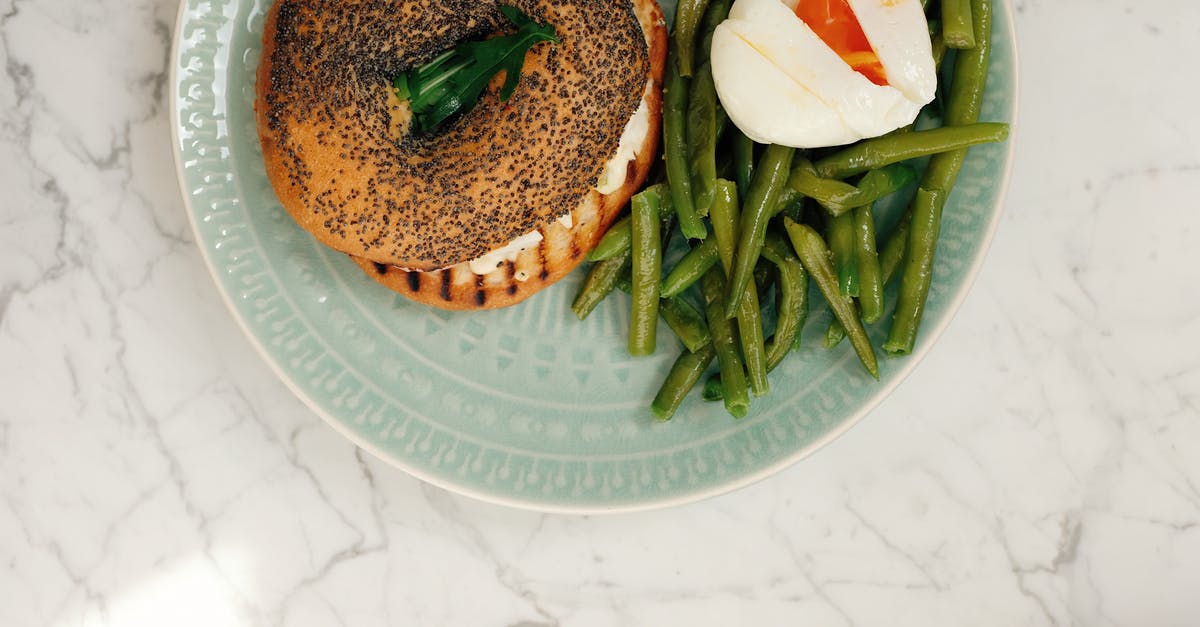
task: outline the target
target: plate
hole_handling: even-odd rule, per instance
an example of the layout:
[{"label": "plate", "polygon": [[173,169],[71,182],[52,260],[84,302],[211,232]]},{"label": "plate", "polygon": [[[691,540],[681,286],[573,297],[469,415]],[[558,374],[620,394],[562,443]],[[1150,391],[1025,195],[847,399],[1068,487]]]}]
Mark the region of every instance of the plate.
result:
[{"label": "plate", "polygon": [[[923,332],[912,357],[881,360],[879,383],[866,376],[846,344],[828,352],[818,344],[830,314],[815,309],[806,327],[805,346],[771,375],[772,394],[755,400],[749,416],[738,421],[693,394],[670,423],[656,422],[646,408],[679,349],[673,341],[662,341],[655,356],[634,359],[625,352],[628,300],[613,296],[583,323],[575,319],[568,306],[583,275],[580,270],[518,306],[494,312],[450,313],[415,304],[375,284],[344,256],[318,244],[292,221],[275,198],[264,171],[252,110],[262,27],[270,0],[186,0],[181,7],[171,59],[171,107],[179,179],[198,245],[229,308],[264,359],[308,406],[360,447],[430,483],[483,500],[543,511],[586,513],[653,508],[703,499],[757,481],[804,458],[856,423],[891,391],[926,353],[964,297],[995,229],[1012,158],[1012,143],[973,148],[947,207]],[[1013,122],[1015,116],[1016,64],[1010,7],[996,4],[996,41],[982,120]],[[872,329],[877,346],[884,340],[885,324]]]}]

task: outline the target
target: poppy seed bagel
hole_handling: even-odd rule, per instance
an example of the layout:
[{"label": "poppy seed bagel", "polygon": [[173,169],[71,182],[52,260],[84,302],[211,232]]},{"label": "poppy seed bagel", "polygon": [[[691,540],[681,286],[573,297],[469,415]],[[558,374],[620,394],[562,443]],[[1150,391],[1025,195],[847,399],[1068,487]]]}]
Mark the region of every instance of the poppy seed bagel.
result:
[{"label": "poppy seed bagel", "polygon": [[619,186],[605,194],[589,188],[570,214],[570,228],[558,219],[540,229],[542,240],[485,274],[476,274],[465,262],[440,270],[424,272],[411,271],[353,256],[355,263],[374,280],[412,300],[444,309],[461,310],[486,309],[509,306],[525,299],[568,274],[582,262],[588,251],[592,250],[635,192],[642,186],[656,158],[661,120],[661,80],[665,62],[667,43],[662,14],[655,0],[637,1],[634,7],[644,27],[650,52],[651,64],[643,97],[646,113],[645,123],[648,130],[636,145],[635,158],[626,163]]},{"label": "poppy seed bagel", "polygon": [[[518,0],[506,2],[555,29],[559,42],[535,46],[528,55],[514,96],[502,103],[497,94],[504,75],[495,76],[476,107],[433,135],[408,134],[391,80],[466,39],[477,39],[507,28],[494,2],[474,0],[276,0],[267,17],[257,83],[256,118],[268,176],[284,209],[320,242],[348,254],[385,285],[425,302],[452,309],[495,307],[517,302],[575,267],[645,178],[657,147],[661,80],[666,35],[661,12],[654,0]],[[594,188],[617,151],[627,124],[642,104],[649,108],[650,127],[638,141],[623,184],[604,195]],[[542,233],[542,243],[485,274],[461,275],[466,263],[533,231]],[[536,277],[519,269],[533,254],[537,259]],[[414,289],[416,284],[436,285],[436,289]],[[569,215],[569,229],[559,219]]]}]

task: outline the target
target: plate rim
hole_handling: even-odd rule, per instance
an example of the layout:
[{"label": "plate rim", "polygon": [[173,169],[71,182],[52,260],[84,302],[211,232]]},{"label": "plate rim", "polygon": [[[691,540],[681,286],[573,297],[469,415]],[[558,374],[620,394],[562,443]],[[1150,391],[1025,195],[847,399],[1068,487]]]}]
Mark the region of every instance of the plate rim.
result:
[{"label": "plate rim", "polygon": [[281,382],[312,412],[355,446],[366,451],[381,461],[421,481],[450,492],[491,504],[540,513],[575,515],[595,515],[643,512],[680,506],[707,500],[742,489],[771,477],[793,466],[822,449],[860,423],[903,383],[933,349],[944,332],[958,315],[987,258],[1004,212],[1013,170],[1020,115],[1020,58],[1014,12],[1010,0],[994,0],[1003,5],[1012,62],[1011,117],[1003,170],[997,180],[998,189],[993,211],[979,244],[979,250],[949,301],[944,317],[931,328],[922,329],[927,338],[905,361],[892,378],[875,389],[859,409],[817,438],[793,452],[759,469],[714,485],[673,496],[614,503],[610,505],[590,504],[573,505],[498,495],[459,484],[425,471],[394,456],[354,432],[328,413],[292,380],[265,348],[238,310],[229,292],[221,281],[209,250],[203,244],[203,237],[188,193],[182,157],[177,89],[182,29],[189,0],[180,0],[171,41],[167,84],[174,90],[168,100],[172,158],[175,165],[176,180],[194,239],[211,279],[227,310],[253,348]]}]

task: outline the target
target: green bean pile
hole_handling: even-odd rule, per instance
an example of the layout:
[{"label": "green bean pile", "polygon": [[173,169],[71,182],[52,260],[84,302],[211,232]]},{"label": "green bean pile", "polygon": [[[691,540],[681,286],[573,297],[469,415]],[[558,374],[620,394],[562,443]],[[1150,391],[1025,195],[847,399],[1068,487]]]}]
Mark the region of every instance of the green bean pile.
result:
[{"label": "green bean pile", "polygon": [[[883,351],[896,356],[913,350],[929,290],[942,210],[971,146],[1007,139],[1008,125],[978,122],[991,50],[992,0],[945,0],[925,3],[936,64],[952,60],[952,72],[943,72],[938,98],[923,111],[922,119],[941,119],[941,125],[918,130],[914,124],[884,136],[833,149],[803,151],[779,145],[757,146],[728,121],[717,97],[709,63],[712,32],[727,15],[733,0],[680,0],[668,55],[663,98],[663,153],[665,181],[650,185],[632,198],[630,214],[615,223],[588,257],[595,262],[571,308],[581,320],[616,288],[632,295],[628,351],[635,356],[655,353],[657,321],[662,318],[684,346],[650,406],[657,418],[668,420],[716,360],[718,372],[703,383],[702,397],[721,402],[733,417],[746,416],[752,399],[769,393],[768,373],[798,348],[809,308],[809,283],[814,284],[834,315],[824,340],[829,349],[846,339],[868,373],[878,380],[878,359],[865,327],[884,318],[884,288],[898,278],[897,302]],[[880,246],[874,204],[898,193],[911,193],[911,199],[887,240]],[[677,227],[691,248],[664,275],[663,258]],[[772,307],[774,325],[764,325],[764,307]]]}]

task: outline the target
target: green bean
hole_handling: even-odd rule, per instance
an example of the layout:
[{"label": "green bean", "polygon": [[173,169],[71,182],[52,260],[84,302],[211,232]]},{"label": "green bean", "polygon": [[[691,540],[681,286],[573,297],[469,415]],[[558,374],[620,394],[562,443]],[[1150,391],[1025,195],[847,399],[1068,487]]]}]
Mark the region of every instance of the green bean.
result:
[{"label": "green bean", "polygon": [[901,266],[905,256],[911,224],[912,212],[906,210],[900,221],[880,252],[881,279],[884,286],[889,285],[894,277],[898,276],[896,272]]},{"label": "green bean", "polygon": [[803,265],[815,282],[829,304],[835,316],[846,330],[853,348],[866,369],[874,378],[878,379],[878,364],[872,345],[858,316],[853,300],[842,295],[839,290],[829,251],[821,237],[810,227],[785,218],[784,225],[795,250]]},{"label": "green bean", "polygon": [[916,333],[920,323],[928,293],[928,287],[932,279],[932,265],[940,223],[941,211],[944,206],[946,193],[940,189],[927,190],[919,187],[913,200],[912,209],[913,222],[910,227],[898,301],[889,335],[883,346],[884,350],[890,354],[909,354],[915,344]]},{"label": "green bean", "polygon": [[808,288],[807,271],[804,276],[805,278],[803,285],[802,298],[800,314],[797,324],[797,332],[792,344],[792,350],[797,350],[801,347],[802,341],[802,331],[808,319],[810,308],[810,300],[807,296],[808,292]]},{"label": "green bean", "polygon": [[656,346],[656,331],[659,314],[661,275],[661,252],[659,210],[657,194],[639,193],[632,198],[631,209],[633,240],[631,249],[632,257],[632,294],[628,348],[630,354],[637,356],[653,354]]},{"label": "green bean", "polygon": [[939,189],[930,190],[918,189],[912,205],[914,219],[909,232],[905,258],[900,276],[901,284],[897,305],[889,335],[883,346],[888,354],[910,354],[915,344],[916,335],[919,327],[932,278],[932,268],[940,224],[941,212],[944,206],[946,193]]},{"label": "green bean", "polygon": [[975,36],[972,24],[972,14],[970,0],[941,0],[942,31],[945,43],[948,47],[958,49],[970,49],[976,46]]},{"label": "green bean", "polygon": [[713,34],[717,26],[726,19],[732,4],[732,0],[711,0],[705,12],[700,25],[700,33],[698,37],[699,45],[695,57],[697,66],[701,65],[709,60],[711,53],[711,45]]},{"label": "green bean", "polygon": [[945,117],[945,124],[955,126],[963,126],[976,124],[982,107],[990,57],[993,14],[991,0],[971,0],[976,40],[976,46],[968,52],[959,52],[955,61],[953,79],[949,87]]},{"label": "green bean", "polygon": [[703,277],[702,286],[706,304],[706,314],[722,378],[725,409],[732,415],[739,418],[746,416],[749,406],[749,397],[744,368],[737,344],[736,333],[730,320],[725,317],[726,306],[724,302],[725,284],[722,271],[718,268],[713,268]]},{"label": "green bean", "polygon": [[[719,372],[710,376],[706,381],[702,389],[702,399],[706,401],[721,401],[724,397],[723,386]],[[769,369],[773,370],[778,365],[778,361]],[[782,353],[786,357],[786,351]],[[779,360],[782,361],[782,356]]]},{"label": "green bean", "polygon": [[877,247],[873,210],[871,205],[866,205],[855,210],[853,216],[856,245],[855,254],[859,278],[859,303],[864,323],[873,323],[880,319],[883,313],[883,282]]},{"label": "green bean", "polygon": [[826,337],[824,343],[826,349],[831,349],[836,347],[846,336],[846,332],[844,327],[836,318],[831,321],[826,333]]},{"label": "green bean", "polygon": [[806,197],[802,194],[791,187],[785,186],[781,192],[774,211],[774,215],[784,215],[797,221],[801,221]]},{"label": "green bean", "polygon": [[[778,296],[779,302],[779,314],[775,324],[775,334],[767,342],[767,372],[774,370],[783,362],[788,353],[800,347],[800,334],[809,310],[809,277],[796,254],[778,233],[768,233],[762,249],[762,256],[779,268]],[[703,400],[718,401],[725,397],[725,393],[721,386],[721,375],[714,375],[704,382]]]},{"label": "green bean", "polygon": [[[807,275],[800,261],[787,243],[777,233],[768,233],[762,255],[779,269],[778,293],[779,301],[779,312],[774,335],[767,343],[767,371],[772,371],[780,364],[789,352],[799,347],[800,334],[807,314],[807,304],[808,288]],[[701,397],[707,401],[716,401],[724,399],[720,375],[716,373],[706,381]]]},{"label": "green bean", "polygon": [[881,168],[868,171],[857,183],[860,196],[855,200],[861,206],[871,204],[915,182],[917,178],[917,170],[909,165],[908,164],[890,164]]},{"label": "green bean", "polygon": [[733,266],[739,223],[739,210],[736,190],[727,180],[719,180],[716,185],[716,191],[713,208],[709,214],[719,258],[727,277]]},{"label": "green bean", "polygon": [[696,34],[710,0],[681,0],[676,7],[674,27],[674,44],[678,50],[679,68],[681,75],[685,77],[692,76],[694,65]]},{"label": "green bean", "polygon": [[[610,226],[601,240],[597,245],[588,255],[588,261],[599,261],[616,256],[622,252],[629,250],[632,240],[632,234],[630,216],[625,216]],[[674,218],[674,210],[667,184],[656,184],[646,188],[642,193],[652,193],[657,195],[660,205],[660,215],[664,224],[664,239],[663,246],[665,250],[672,229],[668,228]]]},{"label": "green bean", "polygon": [[651,410],[659,420],[669,420],[677,410],[686,396],[700,379],[716,355],[713,345],[709,343],[694,352],[685,349],[676,360],[651,404]]},{"label": "green bean", "polygon": [[733,160],[735,176],[737,182],[739,195],[744,198],[747,194],[749,186],[753,176],[754,168],[754,142],[742,132],[735,128],[733,132]]},{"label": "green bean", "polygon": [[790,350],[795,348],[802,328],[807,307],[807,275],[799,259],[779,235],[772,232],[767,235],[763,250],[763,257],[775,265],[778,270],[777,295],[778,299],[778,312],[774,335],[767,343],[767,370],[772,370],[779,365]]},{"label": "green bean", "polygon": [[804,161],[794,166],[788,181],[789,188],[814,199],[831,215],[836,216],[874,202],[895,192],[916,180],[916,170],[907,165],[899,163],[868,171],[854,186],[839,180],[819,177],[811,163]]},{"label": "green bean", "polygon": [[[685,298],[676,296],[660,298],[659,314],[689,351],[693,352],[710,342],[711,338],[703,315]],[[632,284],[628,277],[622,276],[617,282],[616,287],[632,295]]]},{"label": "green bean", "polygon": [[[765,342],[758,295],[754,284],[748,282],[742,290],[743,294],[735,311],[741,346],[751,388],[756,396],[762,396],[770,390],[767,378]],[[734,249],[738,236],[739,221],[736,188],[734,184],[721,179],[717,184],[717,193],[710,212],[713,234],[723,266],[727,275],[732,271],[734,260]]]},{"label": "green bean", "polygon": [[[934,260],[942,210],[966,157],[968,151],[964,148],[938,155],[931,159],[912,203],[912,220],[896,310],[884,350],[891,354],[910,354],[914,346],[932,278]],[[993,19],[991,0],[971,0],[976,40],[975,48],[959,51],[955,60],[954,79],[949,88],[944,118],[947,124],[958,125],[971,124],[977,120],[981,109],[991,47],[991,24]]]},{"label": "green bean", "polygon": [[832,253],[834,266],[841,294],[850,297],[857,297],[859,290],[859,279],[858,268],[855,255],[854,221],[851,212],[829,218],[826,225],[826,240]]},{"label": "green bean", "polygon": [[686,125],[686,113],[689,87],[688,80],[680,75],[675,54],[669,54],[666,64],[666,75],[664,80],[662,113],[663,123],[663,152],[667,177],[673,203],[682,233],[689,238],[703,238],[707,232],[695,210],[688,160]]},{"label": "green bean", "polygon": [[825,178],[841,179],[905,160],[963,149],[974,145],[1004,141],[1008,137],[1009,127],[1003,123],[963,123],[950,126],[864,140],[818,161],[815,165],[818,175]]},{"label": "green bean", "polygon": [[662,298],[660,305],[660,314],[670,327],[689,350],[695,352],[711,341],[711,336],[702,314],[687,300],[681,297]]},{"label": "green bean", "polygon": [[673,199],[670,193],[670,188],[668,184],[664,182],[660,182],[647,187],[642,191],[654,193],[659,197],[660,211],[660,216],[664,218],[668,217],[676,217],[675,209]]},{"label": "green bean", "polygon": [[674,296],[680,294],[700,280],[707,271],[719,263],[720,259],[715,240],[710,238],[703,241],[687,253],[671,270],[663,282],[662,293],[664,297]]},{"label": "green bean", "polygon": [[625,216],[611,226],[594,249],[588,253],[588,260],[595,261],[600,261],[614,257],[631,248],[632,239],[631,216]]},{"label": "green bean", "polygon": [[762,248],[768,221],[776,208],[780,194],[788,178],[795,149],[774,144],[767,147],[756,168],[749,192],[746,196],[740,222],[735,261],[730,276],[727,299],[727,317],[736,314],[747,285],[751,278]]},{"label": "green bean", "polygon": [[696,213],[702,216],[707,214],[713,201],[716,172],[717,97],[710,67],[706,61],[698,69],[691,83],[687,107],[687,141],[694,205]]},{"label": "green bean", "polygon": [[720,401],[724,399],[724,392],[720,374],[712,374],[705,382],[701,394],[702,399],[706,401]]},{"label": "green bean", "polygon": [[[934,61],[935,71],[940,77],[942,74],[942,65],[945,59],[948,48],[941,30],[941,25],[940,21],[930,21],[931,34],[931,50]],[[937,118],[941,118],[943,113],[944,95],[945,82],[939,78],[935,86],[934,97],[932,101],[923,106],[918,115],[918,119],[923,115],[932,115]]]},{"label": "green bean", "polygon": [[858,188],[841,180],[820,177],[811,163],[806,159],[796,164],[791,171],[787,184],[789,188],[808,197],[812,198],[835,215],[842,212],[859,194]]},{"label": "green bean", "polygon": [[594,264],[590,270],[572,305],[572,310],[580,320],[584,320],[607,295],[613,290],[622,274],[630,265],[632,252],[628,250],[614,257]]}]

